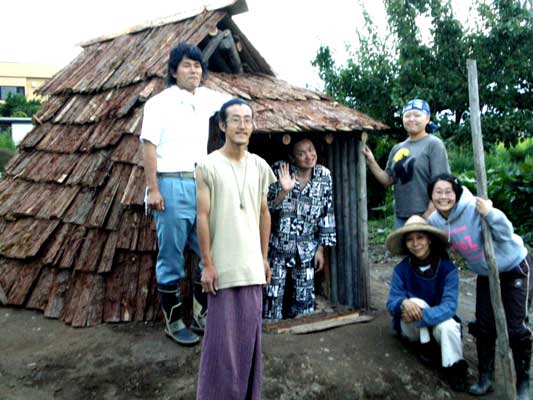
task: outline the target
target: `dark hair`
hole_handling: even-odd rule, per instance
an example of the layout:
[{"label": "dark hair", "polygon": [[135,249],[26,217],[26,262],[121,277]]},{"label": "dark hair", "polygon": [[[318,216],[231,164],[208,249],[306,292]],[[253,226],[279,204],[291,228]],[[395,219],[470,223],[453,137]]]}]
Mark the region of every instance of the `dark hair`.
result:
[{"label": "dark hair", "polygon": [[449,174],[446,173],[438,175],[432,179],[428,185],[427,191],[428,193],[429,199],[431,199],[433,190],[436,183],[441,180],[451,183],[454,192],[456,197],[456,202],[458,202],[462,194],[463,190],[462,184],[459,179]]},{"label": "dark hair", "polygon": [[252,118],[253,116],[253,109],[249,103],[239,98],[234,98],[224,103],[221,108],[217,113],[218,119],[219,122],[226,123],[227,117],[227,109],[232,106],[237,105],[244,105],[248,107],[249,107],[252,112]]},{"label": "dark hair", "polygon": [[305,140],[309,140],[313,145],[318,154],[318,152],[317,145],[313,139],[312,139],[311,135],[303,133],[299,133],[291,135],[291,140],[288,146],[288,150],[287,154],[290,161],[294,163],[294,149],[296,145],[297,144]]},{"label": "dark hair", "polygon": [[[419,231],[427,236],[431,239],[430,248],[430,255],[437,255],[445,259],[450,259],[447,251],[447,247],[441,240],[437,239],[434,235],[429,232],[425,231]],[[413,254],[409,250],[406,245],[406,238],[408,233],[405,233],[401,239],[401,246],[402,254],[409,255]]]},{"label": "dark hair", "polygon": [[172,49],[169,56],[167,72],[167,88],[176,84],[176,78],[173,76],[176,72],[178,66],[185,56],[186,57],[200,63],[202,68],[202,80],[205,80],[207,76],[207,65],[204,63],[201,50],[196,46],[186,43],[179,43],[176,47]]}]

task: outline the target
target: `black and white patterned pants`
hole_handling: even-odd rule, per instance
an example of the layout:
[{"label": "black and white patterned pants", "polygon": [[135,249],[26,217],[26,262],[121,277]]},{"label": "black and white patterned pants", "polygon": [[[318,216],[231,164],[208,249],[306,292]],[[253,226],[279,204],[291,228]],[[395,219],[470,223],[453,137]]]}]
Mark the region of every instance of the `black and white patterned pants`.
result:
[{"label": "black and white patterned pants", "polygon": [[272,272],[272,278],[271,283],[266,289],[264,299],[263,314],[263,318],[276,320],[295,317],[299,315],[305,315],[314,312],[315,308],[314,277],[314,269],[313,260],[306,262],[302,262],[298,256],[292,257],[272,256],[270,259],[270,265]]}]

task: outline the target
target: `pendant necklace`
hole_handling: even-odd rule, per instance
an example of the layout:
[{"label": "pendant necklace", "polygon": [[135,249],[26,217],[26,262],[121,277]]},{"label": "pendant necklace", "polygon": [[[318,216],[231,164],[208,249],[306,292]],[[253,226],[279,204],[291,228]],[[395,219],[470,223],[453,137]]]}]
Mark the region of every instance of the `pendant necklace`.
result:
[{"label": "pendant necklace", "polygon": [[232,162],[230,160],[230,163],[237,187],[240,203],[240,209],[243,210],[244,208],[244,191],[247,174],[247,154],[245,157],[245,164],[244,177],[242,185],[242,188],[239,188],[239,184],[235,170]]}]

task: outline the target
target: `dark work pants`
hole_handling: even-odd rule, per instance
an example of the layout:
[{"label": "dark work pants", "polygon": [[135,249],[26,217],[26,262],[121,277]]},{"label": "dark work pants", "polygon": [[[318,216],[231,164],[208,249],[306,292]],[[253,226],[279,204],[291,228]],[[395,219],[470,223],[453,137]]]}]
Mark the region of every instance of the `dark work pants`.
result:
[{"label": "dark work pants", "polygon": [[[527,326],[528,320],[528,310],[531,303],[531,290],[533,286],[531,283],[531,260],[528,255],[521,264],[510,271],[499,274],[502,300],[506,317],[510,344],[511,348],[519,347],[531,342],[532,332]],[[490,342],[496,340],[496,332],[495,321],[490,296],[489,280],[487,276],[477,276],[476,305],[476,316],[477,326],[480,337]]]}]

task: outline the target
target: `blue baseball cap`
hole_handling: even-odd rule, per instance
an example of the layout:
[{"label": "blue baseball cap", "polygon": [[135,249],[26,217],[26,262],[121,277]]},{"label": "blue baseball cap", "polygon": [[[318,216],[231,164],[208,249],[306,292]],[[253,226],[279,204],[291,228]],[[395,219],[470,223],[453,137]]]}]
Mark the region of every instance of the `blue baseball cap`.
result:
[{"label": "blue baseball cap", "polygon": [[431,114],[429,105],[425,100],[419,99],[414,99],[412,100],[411,100],[404,106],[402,111],[402,115],[411,110],[418,110],[423,112],[429,115]]}]

